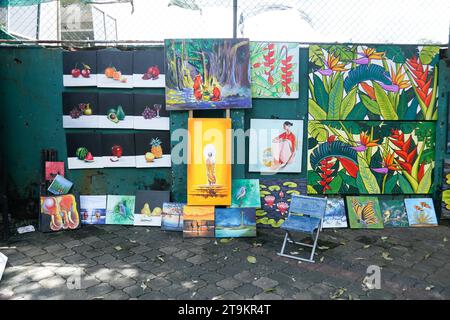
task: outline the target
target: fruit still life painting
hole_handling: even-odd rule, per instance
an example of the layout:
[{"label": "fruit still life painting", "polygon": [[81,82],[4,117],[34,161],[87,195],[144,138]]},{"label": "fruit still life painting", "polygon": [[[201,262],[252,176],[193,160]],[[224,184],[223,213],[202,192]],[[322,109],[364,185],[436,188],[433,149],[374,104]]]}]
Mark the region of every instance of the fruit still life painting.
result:
[{"label": "fruit still life painting", "polygon": [[124,83],[126,83],[128,79],[127,77],[123,76],[121,71],[116,69],[116,67],[112,66],[110,66],[106,68],[105,67],[104,74],[108,79],[113,79],[111,80],[118,81]]},{"label": "fruit still life painting", "polygon": [[136,192],[136,197],[134,223],[135,226],[161,226],[162,213],[163,209],[163,203],[170,201],[170,191],[164,191],[144,190],[140,190]]},{"label": "fruit still life painting", "polygon": [[249,59],[249,39],[166,39],[165,43],[166,53],[166,100],[167,110],[217,109],[240,108],[251,108],[250,64]]},{"label": "fruit still life painting", "polygon": [[438,225],[437,219],[432,198],[408,198],[404,200],[408,217],[409,225],[412,227],[429,227]]},{"label": "fruit still life painting", "polygon": [[354,197],[350,196],[352,197],[347,197],[347,204],[350,226],[353,229],[383,229],[384,227],[379,202],[377,197]]},{"label": "fruit still life painting", "polygon": [[108,195],[107,202],[106,220],[106,224],[134,225],[135,198],[135,196],[115,195]]},{"label": "fruit still life painting", "polygon": [[96,51],[78,50],[80,51],[64,51],[62,55],[63,57],[63,85],[67,87],[95,86],[97,82],[97,78],[96,74],[97,70],[97,55]]},{"label": "fruit still life painting", "polygon": [[115,108],[110,108],[107,112],[107,119],[114,123],[119,123],[119,121],[124,121],[126,116],[122,106],[120,105],[119,105]]},{"label": "fruit still life painting", "polygon": [[91,152],[85,147],[79,147],[76,151],[76,155],[78,159],[87,162],[94,162],[95,160]]},{"label": "fruit still life painting", "polygon": [[68,194],[67,195],[46,197],[40,197],[40,211],[39,230],[42,232],[52,232],[64,230],[70,230],[77,229],[80,225],[80,218],[77,209],[77,203],[74,195]]}]

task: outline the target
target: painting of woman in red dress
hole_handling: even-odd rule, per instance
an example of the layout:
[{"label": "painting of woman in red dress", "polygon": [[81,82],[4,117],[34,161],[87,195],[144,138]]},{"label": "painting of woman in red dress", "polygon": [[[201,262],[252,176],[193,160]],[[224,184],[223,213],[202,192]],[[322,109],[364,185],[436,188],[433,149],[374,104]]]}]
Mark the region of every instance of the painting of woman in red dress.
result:
[{"label": "painting of woman in red dress", "polygon": [[297,139],[293,132],[290,130],[293,125],[293,123],[289,121],[285,121],[283,124],[283,128],[284,132],[279,135],[272,140],[272,149],[274,161],[273,162],[272,170],[276,170],[284,168],[286,165],[291,164],[294,160],[297,149]]}]

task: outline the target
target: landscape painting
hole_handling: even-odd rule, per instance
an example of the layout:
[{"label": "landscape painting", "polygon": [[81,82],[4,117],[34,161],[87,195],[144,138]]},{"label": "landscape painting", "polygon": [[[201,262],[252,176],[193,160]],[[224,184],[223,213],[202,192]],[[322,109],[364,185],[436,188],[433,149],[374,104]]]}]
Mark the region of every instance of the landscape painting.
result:
[{"label": "landscape painting", "polygon": [[161,47],[153,47],[142,50],[133,50],[133,87],[144,88],[164,88],[165,84],[164,47],[160,46]]},{"label": "landscape painting", "polygon": [[308,155],[308,194],[428,194],[433,192],[433,176],[435,161],[435,132],[436,126],[434,122],[361,121],[309,121],[308,128],[309,132]]},{"label": "landscape painting", "polygon": [[328,197],[327,200],[327,204],[323,222],[323,228],[347,228],[348,226],[344,200],[343,198],[336,198]]},{"label": "landscape painting", "polygon": [[405,207],[403,198],[399,198],[385,199],[380,197],[379,201],[382,214],[384,227],[408,227],[409,225],[408,218]]},{"label": "landscape painting", "polygon": [[174,203],[164,202],[163,207],[161,223],[161,229],[165,231],[176,231],[183,232],[183,207],[187,205],[184,203]]},{"label": "landscape painting", "polygon": [[250,42],[251,83],[252,93],[252,98],[291,98],[295,99],[299,97],[299,47],[298,43],[266,42]]},{"label": "landscape painting", "polygon": [[68,195],[41,197],[40,200],[39,230],[40,232],[53,232],[65,230],[72,230],[80,228],[80,217],[77,208],[77,203],[74,195],[70,194],[66,194]]},{"label": "landscape painting", "polygon": [[107,224],[130,225],[134,225],[135,200],[135,196],[123,195],[108,195],[107,198],[106,223]]},{"label": "landscape painting", "polygon": [[101,88],[133,88],[133,51],[124,51],[108,48],[110,49],[97,50],[97,86]]},{"label": "landscape painting", "polygon": [[268,178],[262,178],[259,182],[260,188],[261,208],[256,210],[256,215],[258,227],[269,228],[279,228],[288,216],[290,205],[292,195],[306,195],[306,179],[290,179]]},{"label": "landscape painting", "polygon": [[188,146],[187,183],[187,199],[188,205],[223,205],[227,206],[231,205],[231,119],[213,118],[188,118],[188,129],[189,133]]},{"label": "landscape painting", "polygon": [[303,125],[303,120],[255,119],[250,119],[249,160],[249,172],[277,173],[286,173],[290,172],[295,173],[300,173],[302,168]]},{"label": "landscape painting", "polygon": [[136,167],[136,160],[134,134],[126,134],[116,133],[108,134],[104,133],[106,134],[102,134],[102,155],[104,167]]},{"label": "landscape painting", "polygon": [[252,98],[250,82],[249,39],[165,39],[166,66],[166,100],[167,110],[219,109],[244,108],[252,108]]},{"label": "landscape painting", "polygon": [[166,167],[171,167],[170,131],[160,131],[152,130],[148,131],[135,133],[136,168],[143,168]]},{"label": "landscape painting", "polygon": [[437,219],[432,198],[405,198],[404,201],[406,207],[406,211],[408,216],[409,225],[412,227],[430,227],[438,225]]},{"label": "landscape painting", "polygon": [[369,46],[355,45],[351,46],[335,45],[310,45],[309,50],[309,100],[308,107],[310,119],[319,120],[438,120],[437,104],[439,46],[425,46],[421,47],[413,46],[379,45]]},{"label": "landscape painting", "polygon": [[215,237],[215,223],[214,206],[190,206],[188,205],[183,207],[183,237],[189,238],[194,237]]},{"label": "landscape painting", "polygon": [[261,206],[260,192],[259,179],[232,179],[232,200],[231,207],[236,208],[260,208]]},{"label": "landscape painting", "polygon": [[66,133],[67,157],[68,169],[95,169],[104,167],[103,160],[101,152],[102,148],[102,135],[95,133]]},{"label": "landscape painting", "polygon": [[105,195],[81,195],[80,198],[80,208],[81,224],[106,224],[106,218],[107,196]]},{"label": "landscape painting", "polygon": [[66,87],[97,86],[97,55],[96,51],[64,51],[62,55],[63,55],[63,85]]},{"label": "landscape painting", "polygon": [[65,92],[62,94],[63,110],[63,128],[99,128],[100,122],[100,118],[98,104],[98,96],[96,93],[86,92]]},{"label": "landscape painting", "polygon": [[169,113],[165,107],[165,96],[161,94],[134,94],[134,129],[145,130],[170,130],[170,120]]},{"label": "landscape painting", "polygon": [[254,237],[256,237],[256,219],[255,208],[216,208],[215,213],[215,237],[220,238]]},{"label": "landscape painting", "polygon": [[163,204],[170,201],[170,191],[141,190],[136,192],[134,223],[135,226],[161,226],[161,220]]},{"label": "landscape painting", "polygon": [[353,229],[383,229],[384,227],[379,202],[377,197],[370,197],[348,196],[347,199],[347,204],[350,227]]},{"label": "landscape painting", "polygon": [[99,122],[99,127],[106,129],[134,129],[134,114],[133,95],[124,93],[99,93],[99,113],[100,117]]}]

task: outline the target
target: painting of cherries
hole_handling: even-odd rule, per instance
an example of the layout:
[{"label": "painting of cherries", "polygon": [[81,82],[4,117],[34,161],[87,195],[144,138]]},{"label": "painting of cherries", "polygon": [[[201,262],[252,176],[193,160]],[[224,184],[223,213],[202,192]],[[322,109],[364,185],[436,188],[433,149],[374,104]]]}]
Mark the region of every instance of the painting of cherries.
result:
[{"label": "painting of cherries", "polygon": [[68,87],[87,86],[97,86],[97,51],[68,51],[63,53],[63,82],[64,86]]}]

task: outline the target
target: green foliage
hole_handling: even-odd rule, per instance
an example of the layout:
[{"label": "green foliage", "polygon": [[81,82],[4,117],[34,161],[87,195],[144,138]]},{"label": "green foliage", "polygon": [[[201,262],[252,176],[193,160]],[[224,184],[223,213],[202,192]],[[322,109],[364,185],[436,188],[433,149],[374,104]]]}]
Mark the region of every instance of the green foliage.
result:
[{"label": "green foliage", "polygon": [[347,76],[344,82],[344,86],[347,93],[354,87],[357,86],[360,82],[367,81],[378,81],[388,85],[392,84],[392,81],[388,79],[388,74],[384,68],[378,65],[372,64],[368,65],[362,65],[355,68],[349,71]]},{"label": "green foliage", "polygon": [[438,60],[435,58],[438,58],[439,54],[439,47],[437,46],[424,46],[420,52],[420,55],[419,55],[421,63],[427,65],[432,64],[433,61],[435,65],[435,60]]},{"label": "green foliage", "polygon": [[339,120],[341,101],[342,103],[343,89],[343,77],[340,73],[340,75],[338,75],[334,86],[333,87],[330,92],[328,108],[328,115],[327,119],[330,120]]}]

